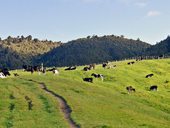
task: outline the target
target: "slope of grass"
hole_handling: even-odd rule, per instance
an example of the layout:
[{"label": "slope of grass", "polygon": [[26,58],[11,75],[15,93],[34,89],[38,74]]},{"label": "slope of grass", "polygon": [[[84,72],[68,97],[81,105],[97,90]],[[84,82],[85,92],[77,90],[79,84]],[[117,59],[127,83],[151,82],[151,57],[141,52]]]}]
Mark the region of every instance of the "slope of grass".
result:
[{"label": "slope of grass", "polygon": [[[41,90],[38,84],[32,81],[28,81],[31,79],[38,82],[44,82],[47,86],[49,90],[51,90],[65,98],[72,109],[72,118],[83,128],[156,128],[168,128],[170,124],[170,72],[169,74],[170,66],[170,58],[165,60],[146,60],[137,62],[133,65],[127,65],[128,61],[116,62],[112,62],[118,66],[113,69],[103,69],[101,65],[97,65],[95,70],[87,72],[82,71],[83,66],[78,67],[78,69],[74,71],[64,71],[64,68],[59,68],[60,72],[59,76],[55,76],[50,72],[45,75],[38,75],[38,73],[32,74],[19,71],[20,77],[18,78],[11,77],[4,80],[0,79],[0,113],[2,113],[0,117],[0,127],[10,127],[23,128],[31,127],[35,128],[44,127],[52,128],[56,127],[63,128],[68,127],[68,125],[59,109],[58,103],[55,98]],[[100,73],[104,75],[104,79],[103,83],[100,79],[94,79],[94,83],[83,82],[82,78],[91,76],[91,73]],[[29,96],[33,102],[33,110],[28,110],[28,105],[23,96]],[[128,94],[125,87],[130,85],[136,89],[135,93]],[[152,85],[158,85],[158,91],[151,92],[148,88]],[[145,78],[145,76],[151,72],[155,75],[151,78]]]}]

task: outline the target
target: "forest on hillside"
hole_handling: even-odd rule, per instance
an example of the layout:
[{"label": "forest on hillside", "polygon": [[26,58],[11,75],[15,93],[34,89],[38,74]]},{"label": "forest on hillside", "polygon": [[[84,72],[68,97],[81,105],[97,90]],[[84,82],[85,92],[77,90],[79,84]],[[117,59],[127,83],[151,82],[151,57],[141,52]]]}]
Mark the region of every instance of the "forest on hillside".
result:
[{"label": "forest on hillside", "polygon": [[33,39],[31,35],[25,37],[24,36],[12,37],[10,36],[3,40],[0,37],[0,68],[6,67],[11,69],[22,68],[22,65],[26,64],[29,65],[38,65],[43,63],[47,66],[61,66],[82,65],[94,63],[100,63],[108,61],[119,60],[127,58],[135,57],[140,56],[150,56],[169,55],[170,51],[170,38],[168,35],[167,39],[163,40],[155,45],[151,45],[142,41],[139,39],[134,40],[126,38],[123,36],[107,35],[99,37],[97,35],[91,36],[85,37],[87,38],[82,38],[65,43],[49,41],[50,40],[40,40],[36,38]]}]

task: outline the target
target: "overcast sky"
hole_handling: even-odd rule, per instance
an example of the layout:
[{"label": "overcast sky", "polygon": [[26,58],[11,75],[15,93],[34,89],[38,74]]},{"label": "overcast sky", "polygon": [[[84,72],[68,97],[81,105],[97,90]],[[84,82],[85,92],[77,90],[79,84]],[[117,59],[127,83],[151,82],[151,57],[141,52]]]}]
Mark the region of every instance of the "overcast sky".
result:
[{"label": "overcast sky", "polygon": [[23,36],[30,35],[42,39],[46,39],[65,42],[78,38],[85,37],[89,35],[107,35],[111,34],[118,35],[123,35],[128,38],[138,39],[138,37],[142,40],[152,44],[164,39],[170,34],[170,11],[169,7],[170,3],[170,0],[0,0],[0,37],[5,38],[10,35],[12,36],[25,35]]}]

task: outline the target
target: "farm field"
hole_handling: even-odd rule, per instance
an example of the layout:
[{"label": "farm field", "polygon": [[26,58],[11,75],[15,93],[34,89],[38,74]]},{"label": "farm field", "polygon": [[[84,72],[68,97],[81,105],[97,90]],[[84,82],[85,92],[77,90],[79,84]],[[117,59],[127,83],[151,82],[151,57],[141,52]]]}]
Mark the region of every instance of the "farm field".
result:
[{"label": "farm field", "polygon": [[[45,75],[36,73],[32,74],[29,72],[24,72],[21,70],[16,71],[16,70],[9,72],[12,74],[17,72],[20,76],[18,77],[11,76],[4,79],[0,79],[0,128],[64,128],[75,127],[68,124],[70,123],[64,113],[61,109],[61,104],[55,96],[55,94],[62,97],[67,103],[71,109],[71,118],[77,127],[86,128],[169,128],[170,124],[170,59],[162,59],[158,60],[145,60],[137,62],[132,65],[127,65],[128,61],[111,62],[117,67],[110,69],[104,69],[101,65],[97,65],[95,69],[86,72],[82,70],[84,66],[79,66],[76,70],[70,71],[65,71],[64,68],[59,68],[60,75],[54,75],[50,71]],[[94,78],[93,83],[84,82],[81,78],[90,77],[92,73],[104,74],[104,80]],[[126,89],[127,86],[133,86],[136,91],[129,94]],[[150,86],[157,85],[158,87],[158,91],[149,91]],[[145,78],[146,75],[152,73],[155,75],[150,78]],[[46,88],[42,87],[43,84]]]}]

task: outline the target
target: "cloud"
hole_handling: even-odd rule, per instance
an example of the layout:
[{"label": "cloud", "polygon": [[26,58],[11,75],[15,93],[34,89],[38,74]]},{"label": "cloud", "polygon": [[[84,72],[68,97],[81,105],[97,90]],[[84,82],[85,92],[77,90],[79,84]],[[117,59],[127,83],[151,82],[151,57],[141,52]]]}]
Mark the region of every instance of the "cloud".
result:
[{"label": "cloud", "polygon": [[148,17],[153,17],[161,15],[161,12],[157,11],[149,11],[147,14]]}]

